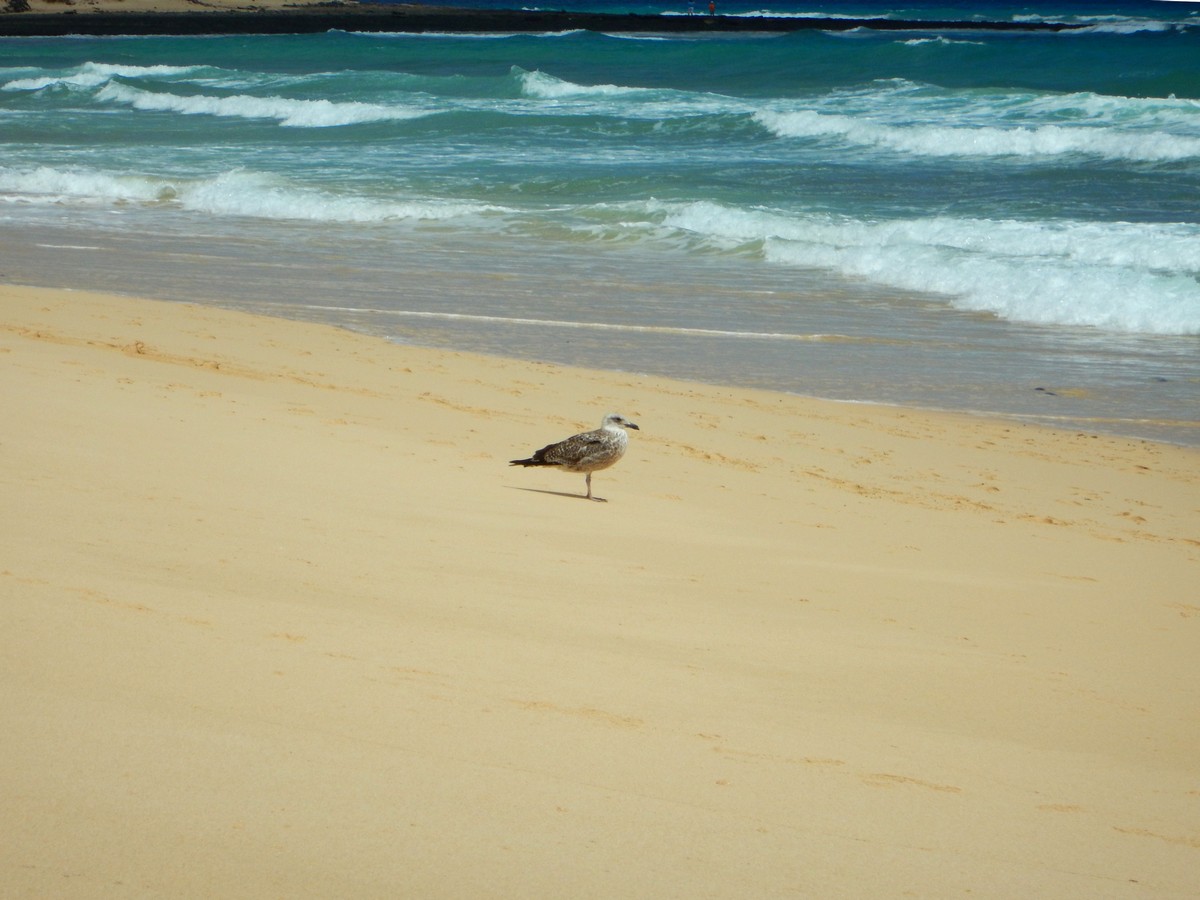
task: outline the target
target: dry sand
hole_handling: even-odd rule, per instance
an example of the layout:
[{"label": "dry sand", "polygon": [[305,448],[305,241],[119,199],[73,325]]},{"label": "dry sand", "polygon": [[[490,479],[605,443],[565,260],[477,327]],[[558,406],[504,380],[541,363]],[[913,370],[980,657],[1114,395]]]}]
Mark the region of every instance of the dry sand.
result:
[{"label": "dry sand", "polygon": [[[0,286],[0,672],[0,788],[4,809],[0,893],[3,897],[561,898],[1197,897],[1200,868],[1200,454],[1188,449],[996,422],[409,348],[338,330],[180,304]],[[594,478],[605,505],[582,501],[583,477],[505,465],[547,442],[594,425],[611,408],[640,422],[625,460]]]}]

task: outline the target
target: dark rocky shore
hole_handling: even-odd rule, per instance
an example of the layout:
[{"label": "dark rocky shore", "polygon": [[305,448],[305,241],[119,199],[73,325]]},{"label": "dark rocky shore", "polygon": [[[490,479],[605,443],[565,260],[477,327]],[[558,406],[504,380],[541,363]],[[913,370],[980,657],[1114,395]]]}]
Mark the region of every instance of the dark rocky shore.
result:
[{"label": "dark rocky shore", "polygon": [[510,10],[494,11],[411,5],[355,4],[332,2],[326,5],[297,7],[285,10],[177,12],[64,12],[60,13],[0,12],[0,36],[246,34],[317,33],[332,30],[376,32],[517,33],[580,30],[615,33],[760,32],[788,32],[804,30],[840,31],[858,29],[928,31],[1061,31],[1079,26],[1048,23],[899,21],[884,19],[730,17],[717,15],[673,16]]}]

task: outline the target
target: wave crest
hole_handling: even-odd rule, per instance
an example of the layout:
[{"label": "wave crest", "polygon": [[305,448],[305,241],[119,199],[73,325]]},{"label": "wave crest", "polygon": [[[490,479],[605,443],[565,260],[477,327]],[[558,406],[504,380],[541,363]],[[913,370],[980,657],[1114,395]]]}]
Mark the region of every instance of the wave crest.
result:
[{"label": "wave crest", "polygon": [[818,268],[904,290],[940,295],[955,308],[992,313],[1000,318],[1034,323],[1092,327],[1121,332],[1185,335],[1200,334],[1200,226],[1070,222],[1050,223],[936,217],[874,222],[814,216],[800,218],[764,210],[741,210],[703,201],[674,208],[665,215],[664,225],[701,234],[718,243],[758,243],[766,260],[781,265]]},{"label": "wave crest", "polygon": [[626,97],[653,93],[649,89],[636,87],[624,87],[612,84],[586,85],[578,84],[549,75],[537,70],[528,72],[514,67],[513,74],[517,76],[523,93],[531,98],[551,100],[580,97]]},{"label": "wave crest", "polygon": [[277,96],[259,97],[247,95],[221,96],[203,95],[185,95],[151,92],[109,81],[97,94],[97,100],[127,105],[139,110],[173,112],[181,114],[276,120],[283,126],[312,128],[341,126],[374,122],[414,119],[430,115],[426,110],[359,102],[337,102],[323,99],[313,100],[291,99]]},{"label": "wave crest", "polygon": [[774,135],[785,138],[836,138],[858,146],[882,148],[913,155],[931,157],[1052,157],[1080,155],[1138,162],[1168,162],[1200,158],[1200,137],[1170,134],[1159,131],[1121,131],[1099,126],[1050,124],[1018,125],[1008,128],[994,126],[898,125],[883,123],[865,117],[823,113],[811,109],[791,112],[760,111],[754,115],[755,120]]}]

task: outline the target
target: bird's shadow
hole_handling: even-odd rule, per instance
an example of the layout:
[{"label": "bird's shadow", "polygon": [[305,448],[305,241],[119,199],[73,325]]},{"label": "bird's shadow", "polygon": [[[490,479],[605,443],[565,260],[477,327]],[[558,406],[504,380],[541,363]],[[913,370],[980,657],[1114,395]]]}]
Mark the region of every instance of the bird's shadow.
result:
[{"label": "bird's shadow", "polygon": [[[571,493],[560,491],[523,487],[509,486],[505,486],[509,489],[550,495],[569,499],[588,500],[585,494]],[[592,502],[609,502],[604,498],[592,497]]]}]

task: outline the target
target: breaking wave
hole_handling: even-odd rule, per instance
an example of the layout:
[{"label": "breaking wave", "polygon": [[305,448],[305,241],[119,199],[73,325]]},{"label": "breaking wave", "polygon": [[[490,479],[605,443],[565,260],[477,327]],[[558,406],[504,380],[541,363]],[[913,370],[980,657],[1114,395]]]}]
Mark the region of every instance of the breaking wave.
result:
[{"label": "breaking wave", "polygon": [[955,308],[991,313],[1005,319],[1043,324],[1095,327],[1112,331],[1184,335],[1200,334],[1200,226],[1111,223],[998,221],[937,216],[889,221],[864,221],[825,216],[798,217],[762,210],[742,210],[702,201],[668,209],[662,224],[724,242],[756,243],[767,260],[780,265],[831,270],[843,276],[906,290],[939,295]]}]

